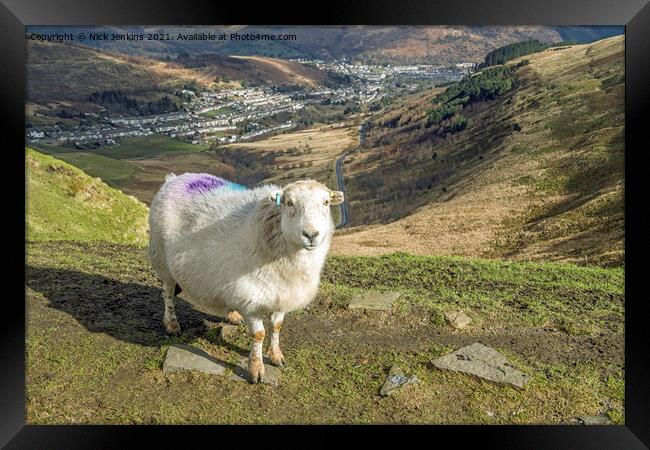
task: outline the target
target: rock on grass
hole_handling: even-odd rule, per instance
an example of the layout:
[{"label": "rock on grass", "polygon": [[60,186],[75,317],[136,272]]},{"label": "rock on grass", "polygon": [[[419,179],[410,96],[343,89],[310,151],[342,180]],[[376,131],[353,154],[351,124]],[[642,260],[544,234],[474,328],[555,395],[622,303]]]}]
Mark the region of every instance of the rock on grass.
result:
[{"label": "rock on grass", "polygon": [[397,389],[402,386],[409,384],[418,383],[419,381],[415,375],[406,376],[402,369],[398,366],[394,366],[390,368],[389,374],[380,391],[380,396],[388,396]]},{"label": "rock on grass", "polygon": [[612,423],[608,417],[604,415],[600,415],[596,416],[581,416],[577,418],[582,424],[587,425],[608,425]]},{"label": "rock on grass", "polygon": [[497,351],[480,343],[475,343],[459,349],[451,353],[438,358],[432,361],[433,365],[440,369],[449,370],[473,375],[500,384],[509,384],[518,388],[523,388],[530,378],[527,375],[515,369],[510,363],[507,358]]},{"label": "rock on grass", "polygon": [[169,373],[185,371],[198,371],[210,374],[219,375],[223,375],[227,369],[221,362],[204,351],[195,347],[183,344],[175,345],[169,347],[163,366],[163,371]]},{"label": "rock on grass", "polygon": [[466,314],[461,311],[448,311],[444,313],[444,317],[447,323],[455,329],[460,330],[466,327],[471,321],[471,320]]},{"label": "rock on grass", "polygon": [[[188,371],[198,371],[215,375],[225,375],[227,368],[232,368],[232,364],[227,363],[220,361],[201,349],[189,345],[181,344],[169,346],[166,358],[163,365],[163,371],[169,373]],[[233,369],[229,379],[233,381],[245,381],[250,382],[250,375],[248,369],[248,358],[242,357],[238,362]],[[263,383],[273,386],[278,386],[281,372],[280,369],[270,364],[266,357],[264,359],[266,371]]]},{"label": "rock on grass", "polygon": [[220,340],[226,340],[235,338],[240,333],[240,329],[237,325],[227,324],[222,324],[218,329],[218,336]]}]

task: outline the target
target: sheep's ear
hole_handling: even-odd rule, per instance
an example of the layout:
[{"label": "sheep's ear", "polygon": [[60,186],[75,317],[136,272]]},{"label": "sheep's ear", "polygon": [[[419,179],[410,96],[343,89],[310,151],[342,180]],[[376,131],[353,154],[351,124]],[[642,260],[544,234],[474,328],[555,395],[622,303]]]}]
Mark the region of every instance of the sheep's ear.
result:
[{"label": "sheep's ear", "polygon": [[344,202],[344,193],[340,191],[330,191],[330,204],[333,205],[339,205]]},{"label": "sheep's ear", "polygon": [[269,200],[279,206],[281,203],[283,195],[283,190],[276,190],[278,191],[273,191],[269,193]]}]

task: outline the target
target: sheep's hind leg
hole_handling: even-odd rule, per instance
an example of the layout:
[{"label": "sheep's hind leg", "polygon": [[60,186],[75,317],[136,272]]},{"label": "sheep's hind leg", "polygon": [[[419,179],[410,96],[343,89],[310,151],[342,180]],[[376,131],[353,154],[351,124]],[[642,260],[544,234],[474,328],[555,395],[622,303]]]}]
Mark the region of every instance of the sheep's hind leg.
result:
[{"label": "sheep's hind leg", "polygon": [[164,316],[163,322],[166,330],[169,334],[180,335],[181,333],[180,327],[176,315],[174,305],[174,296],[181,291],[177,289],[177,285],[175,282],[169,283],[163,282],[163,297],[165,305]]},{"label": "sheep's hind leg", "polygon": [[237,325],[244,323],[244,319],[239,312],[238,312],[234,310],[233,311],[229,311],[227,315],[227,319],[230,324]]},{"label": "sheep's hind leg", "polygon": [[252,383],[263,382],[265,371],[263,360],[262,348],[265,335],[264,325],[262,319],[260,318],[247,317],[246,320],[249,331],[253,339],[249,360],[249,370]]},{"label": "sheep's hind leg", "polygon": [[284,366],[285,362],[279,343],[279,336],[285,314],[280,312],[276,312],[271,315],[272,329],[271,338],[268,350],[268,355],[270,359],[272,364],[276,366]]}]

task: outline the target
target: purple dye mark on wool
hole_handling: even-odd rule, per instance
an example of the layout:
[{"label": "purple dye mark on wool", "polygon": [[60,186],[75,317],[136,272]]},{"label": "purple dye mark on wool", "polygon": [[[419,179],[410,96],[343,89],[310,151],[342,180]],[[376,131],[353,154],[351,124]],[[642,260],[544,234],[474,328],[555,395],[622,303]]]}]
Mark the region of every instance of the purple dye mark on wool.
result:
[{"label": "purple dye mark on wool", "polygon": [[214,176],[208,175],[200,175],[196,177],[191,179],[190,179],[186,185],[187,191],[191,193],[205,192],[222,187],[228,183],[226,180]]}]

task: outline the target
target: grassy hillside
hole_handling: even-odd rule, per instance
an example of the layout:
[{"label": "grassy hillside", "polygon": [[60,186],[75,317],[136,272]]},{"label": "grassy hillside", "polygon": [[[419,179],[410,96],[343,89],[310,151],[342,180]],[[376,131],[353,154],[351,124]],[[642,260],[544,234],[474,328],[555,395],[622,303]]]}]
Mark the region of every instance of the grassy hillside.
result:
[{"label": "grassy hillside", "polygon": [[[347,159],[345,168],[351,206],[352,225],[360,226],[337,240],[334,250],[359,254],[377,254],[400,250],[423,254],[435,253],[521,259],[569,260],[584,264],[619,265],[623,260],[624,40],[615,36],[592,44],[553,49],[510,61],[499,81],[488,81],[484,87],[469,84],[462,94],[454,84],[448,90],[452,95],[427,94],[413,101],[399,105],[372,118],[365,149]],[[490,70],[502,70],[497,66],[473,76],[476,81]]]},{"label": "grassy hillside", "polygon": [[[202,348],[231,369],[239,358],[248,355],[250,340],[243,325],[222,340],[218,336],[218,318],[195,311],[182,292],[175,305],[183,334],[172,338],[163,330],[160,283],[149,264],[146,249],[146,206],[61,161],[27,148],[27,211],[28,233],[26,272],[27,331],[26,336],[26,417],[29,424],[292,423],[575,424],[578,416],[604,414],[615,424],[624,424],[624,269],[584,268],[569,264],[509,262],[439,256],[415,256],[402,253],[375,257],[329,256],[317,298],[306,310],[287,315],[281,341],[288,366],[283,367],[279,386],[253,385],[195,372],[167,373],[161,369],[168,347],[178,342]],[[531,377],[525,390],[493,384],[473,377],[434,369],[429,361],[472,342],[481,342],[504,353],[515,367]],[[388,290],[402,293],[390,313],[346,309],[353,294]],[[377,393],[394,363],[418,377],[419,383],[401,389],[385,399]],[[467,312],[473,322],[459,333],[445,325],[443,312],[459,309]]]},{"label": "grassy hillside", "polygon": [[207,172],[229,177],[235,169],[222,163],[215,154],[207,151],[207,146],[190,144],[162,135],[153,135],[145,137],[131,137],[123,139],[119,146],[85,150],[83,152],[67,147],[40,145],[35,146],[39,151],[56,157],[80,168],[93,177],[98,177],[108,184],[148,204],[162,184],[166,175],[172,172],[181,173],[186,172]]},{"label": "grassy hillside", "polygon": [[93,177],[97,177],[108,184],[111,185],[117,181],[132,177],[141,170],[136,166],[128,162],[92,153],[82,152],[58,153],[57,158],[79,168],[86,173]]},{"label": "grassy hillside", "polygon": [[[208,145],[196,144],[191,144],[160,134],[152,134],[154,135],[139,137],[129,137],[121,139],[119,145],[85,150],[85,152],[120,160],[152,157],[171,153],[184,154],[200,152],[206,149]],[[39,151],[49,154],[56,155],[67,153],[76,153],[80,151],[70,147],[58,146],[54,146],[43,144],[37,144]]]},{"label": "grassy hillside", "polygon": [[[233,154],[233,158],[244,152],[249,155],[251,159],[256,159],[261,162],[254,172],[266,174],[262,182],[285,184],[301,179],[311,178],[334,187],[332,183],[333,175],[333,165],[336,158],[346,150],[356,145],[358,141],[358,133],[357,129],[360,117],[343,122],[327,125],[316,126],[296,131],[280,134],[252,142],[242,142],[228,145],[216,150],[218,154],[226,150]],[[244,169],[236,175],[241,176]],[[247,183],[246,179],[238,180]]]},{"label": "grassy hillside", "polygon": [[26,194],[27,224],[27,240],[34,241],[67,240],[82,241],[107,241],[143,245],[147,243],[147,221],[148,211],[145,205],[96,179],[92,178],[79,169],[64,162],[30,149],[26,147],[26,167],[28,184]]},{"label": "grassy hillside", "polygon": [[249,57],[232,55],[226,56],[211,53],[198,55],[192,59],[184,60],[179,63],[190,68],[199,68],[206,73],[210,73],[213,78],[221,78],[226,77],[233,80],[252,82],[256,84],[280,84],[311,85],[329,80],[327,72],[295,62],[279,59],[253,56]]},{"label": "grassy hillside", "polygon": [[[566,264],[512,263],[444,257],[417,257],[401,254],[379,257],[335,257],[328,259],[318,297],[306,311],[287,315],[281,340],[287,363],[278,387],[233,382],[224,377],[188,372],[171,374],[161,371],[167,348],[174,343],[188,343],[203,349],[228,366],[249,353],[250,340],[243,326],[221,341],[215,328],[218,319],[193,310],[181,293],[176,309],[183,333],[179,338],[166,336],[162,324],[163,307],[158,280],[149,268],[145,248],[107,243],[34,242],[27,248],[27,422],[31,424],[77,423],[144,424],[175,423],[387,423],[573,424],[580,415],[606,414],[615,423],[624,423],[624,274],[622,269],[582,268]],[[476,341],[497,348],[532,379],[524,390],[500,386],[467,375],[436,370],[430,364],[431,359]],[[353,294],[386,289],[403,293],[391,312],[348,310],[346,306]],[[384,399],[377,394],[393,363],[421,380]],[[444,325],[443,310],[462,308],[473,320],[461,333]]]}]

